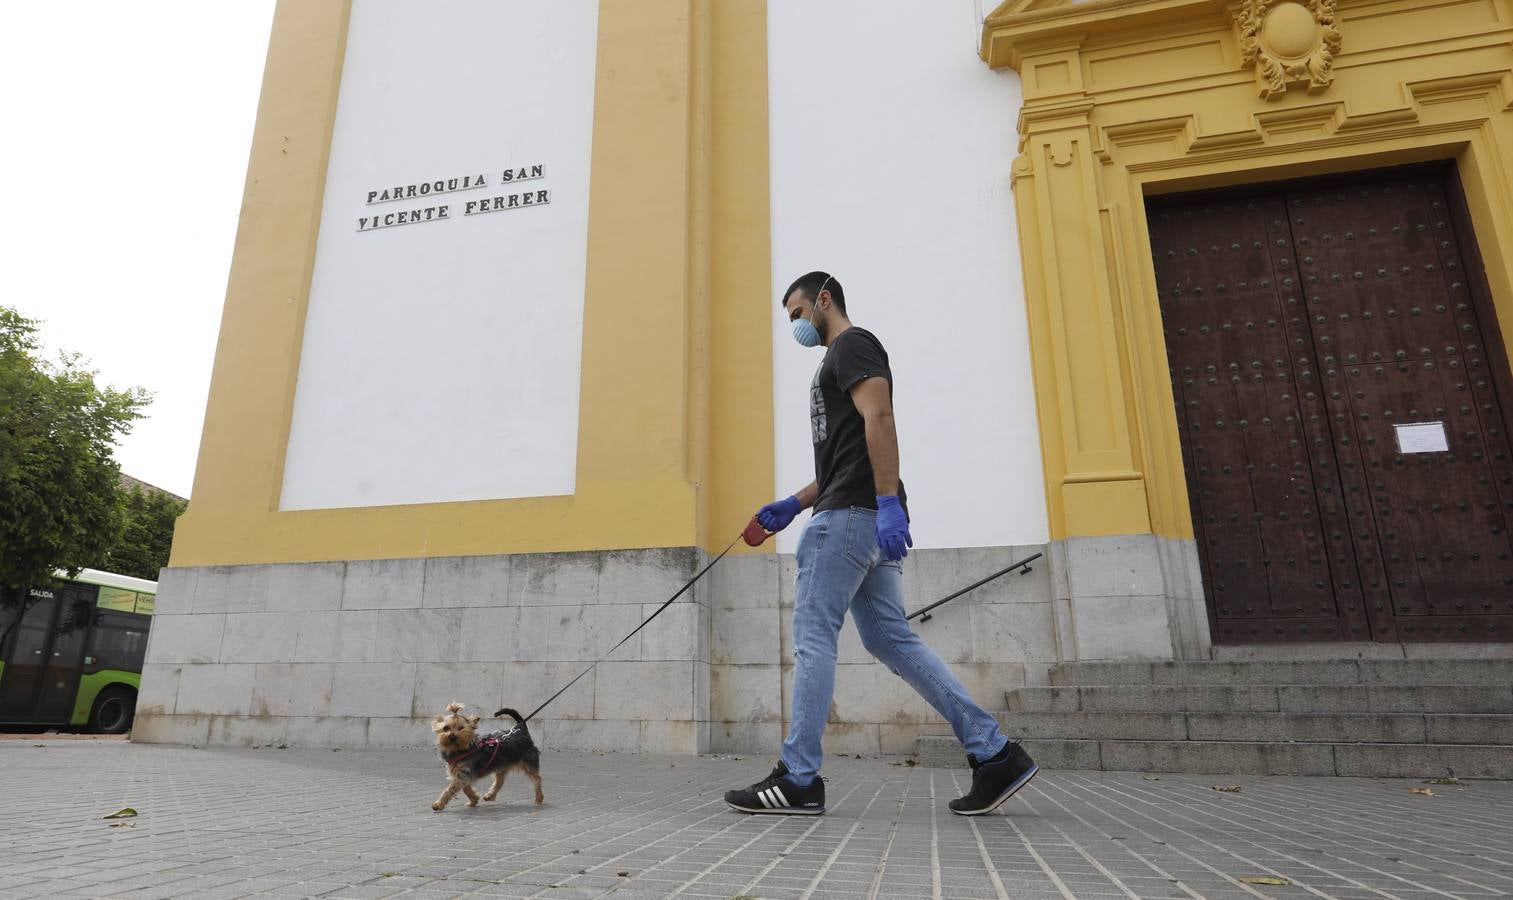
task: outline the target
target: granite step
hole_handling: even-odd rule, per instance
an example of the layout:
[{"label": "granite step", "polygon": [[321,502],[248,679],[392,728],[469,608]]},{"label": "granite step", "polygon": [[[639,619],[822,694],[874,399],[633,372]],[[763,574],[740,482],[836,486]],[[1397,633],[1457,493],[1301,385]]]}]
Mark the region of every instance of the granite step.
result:
[{"label": "granite step", "polygon": [[1251,713],[1278,712],[1309,714],[1408,713],[1475,714],[1513,714],[1513,685],[1455,684],[1409,686],[1373,684],[1311,685],[1093,685],[1021,688],[1006,693],[1007,709],[1013,712],[1120,712],[1143,713],[1213,712]]},{"label": "granite step", "polygon": [[[1411,778],[1454,777],[1469,779],[1513,779],[1513,753],[1506,745],[1327,743],[1286,743],[1247,741],[1046,740],[1025,740],[1024,747],[1045,769],[1186,773],[1224,775],[1294,775]],[[952,737],[924,736],[917,740],[915,757],[921,765],[943,768],[966,768],[966,761],[959,744]]]},{"label": "granite step", "polygon": [[1121,712],[1012,712],[999,715],[1005,733],[1028,740],[1238,741],[1319,743],[1480,744],[1513,743],[1513,715],[1414,713],[1363,714],[1357,713],[1331,714],[1252,712],[1193,712],[1163,713]]},{"label": "granite step", "polygon": [[1331,660],[1096,662],[1062,663],[1049,672],[1052,686],[1104,685],[1130,686],[1139,685],[1239,686],[1262,685],[1384,685],[1401,686],[1468,685],[1496,686],[1513,684],[1513,659],[1339,659]]}]

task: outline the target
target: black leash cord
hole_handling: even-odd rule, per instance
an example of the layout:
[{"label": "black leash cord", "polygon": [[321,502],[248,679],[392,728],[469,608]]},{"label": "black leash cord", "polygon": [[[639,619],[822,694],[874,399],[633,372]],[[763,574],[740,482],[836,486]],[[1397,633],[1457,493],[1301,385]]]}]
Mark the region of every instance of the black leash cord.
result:
[{"label": "black leash cord", "polygon": [[[721,561],[742,538],[739,534],[726,548],[665,602],[650,616],[617,643],[606,653],[595,661],[591,665],[522,719],[522,724],[532,718],[548,705],[563,694],[585,675],[610,656],[622,645],[646,626],[670,605],[686,592],[716,564]],[[496,718],[504,715],[506,710],[500,709],[494,714]]]}]

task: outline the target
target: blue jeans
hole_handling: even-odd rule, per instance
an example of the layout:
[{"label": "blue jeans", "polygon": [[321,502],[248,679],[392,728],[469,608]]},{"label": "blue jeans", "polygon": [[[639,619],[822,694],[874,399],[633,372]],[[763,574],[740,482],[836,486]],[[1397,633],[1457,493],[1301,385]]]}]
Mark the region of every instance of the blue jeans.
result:
[{"label": "blue jeans", "polygon": [[902,572],[900,563],[884,560],[875,537],[876,511],[854,508],[817,512],[805,527],[797,551],[798,566],[793,628],[796,660],[792,722],[780,756],[795,783],[807,786],[818,774],[822,760],[821,742],[833,697],[839,633],[849,607],[865,648],[902,678],[950,723],[959,742],[980,761],[993,757],[1008,744],[993,716],[976,704],[943,661],[908,626],[902,604]]}]

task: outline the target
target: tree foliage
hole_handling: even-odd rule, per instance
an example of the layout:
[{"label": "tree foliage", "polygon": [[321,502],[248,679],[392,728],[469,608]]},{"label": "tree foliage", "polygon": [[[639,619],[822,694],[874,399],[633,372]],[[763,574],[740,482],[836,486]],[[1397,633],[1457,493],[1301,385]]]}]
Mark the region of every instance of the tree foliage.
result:
[{"label": "tree foliage", "polygon": [[56,363],[39,359],[36,322],[0,305],[0,588],[21,588],[49,581],[57,568],[72,573],[103,560],[124,531],[126,505],[119,486],[119,468],[111,453],[117,438],[127,433],[151,397],[142,388],[120,391],[96,384],[96,373],[81,365],[78,355],[62,354]]},{"label": "tree foliage", "polygon": [[132,486],[125,494],[125,523],[120,539],[111,547],[102,561],[92,564],[93,568],[150,580],[157,580],[160,569],[167,565],[175,521],[185,508],[184,503],[167,494]]}]

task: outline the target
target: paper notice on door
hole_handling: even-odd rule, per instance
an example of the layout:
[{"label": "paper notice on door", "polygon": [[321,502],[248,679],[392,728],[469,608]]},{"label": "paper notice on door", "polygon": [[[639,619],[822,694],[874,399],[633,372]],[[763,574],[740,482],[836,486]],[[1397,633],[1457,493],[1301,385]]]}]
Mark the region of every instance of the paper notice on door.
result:
[{"label": "paper notice on door", "polygon": [[1448,452],[1449,448],[1444,422],[1431,422],[1429,423],[1401,424],[1394,426],[1400,454]]}]

